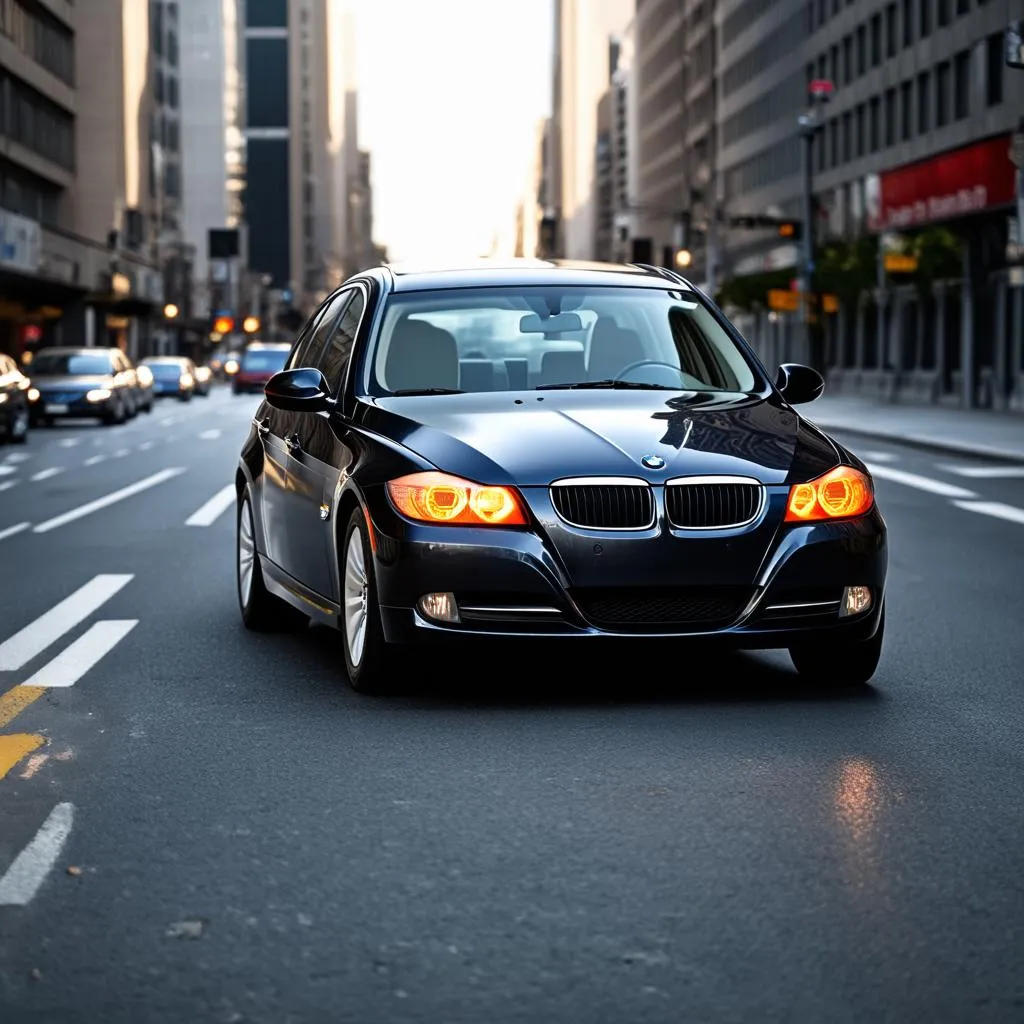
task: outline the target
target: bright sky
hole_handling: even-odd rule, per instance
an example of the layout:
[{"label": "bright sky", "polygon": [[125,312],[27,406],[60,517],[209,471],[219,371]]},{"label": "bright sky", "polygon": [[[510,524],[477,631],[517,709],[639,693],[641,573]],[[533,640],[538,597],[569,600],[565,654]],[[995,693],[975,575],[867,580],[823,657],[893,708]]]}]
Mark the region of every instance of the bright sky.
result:
[{"label": "bright sky", "polygon": [[550,112],[553,7],[549,0],[351,0],[356,20],[360,146],[371,151],[376,241],[388,247],[391,261],[441,260],[483,256],[490,250],[495,231],[510,235],[517,198],[524,194],[535,153],[536,123]]}]

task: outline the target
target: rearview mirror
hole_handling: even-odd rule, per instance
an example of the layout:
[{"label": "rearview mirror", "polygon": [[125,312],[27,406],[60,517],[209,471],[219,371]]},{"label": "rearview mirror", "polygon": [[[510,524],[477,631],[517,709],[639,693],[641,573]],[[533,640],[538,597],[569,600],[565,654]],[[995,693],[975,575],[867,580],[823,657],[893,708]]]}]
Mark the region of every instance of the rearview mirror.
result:
[{"label": "rearview mirror", "polygon": [[553,333],[578,332],[584,330],[581,318],[576,313],[562,313],[543,319],[535,314],[528,314],[520,320],[519,328],[521,333]]},{"label": "rearview mirror", "polygon": [[330,385],[320,370],[313,368],[299,368],[277,372],[267,383],[264,390],[267,401],[272,407],[286,411],[314,412],[325,411],[332,407],[334,403],[330,396]]},{"label": "rearview mirror", "polygon": [[825,388],[825,381],[821,374],[813,368],[800,364],[789,363],[780,365],[776,380],[776,386],[786,401],[792,405],[809,403],[820,397]]}]

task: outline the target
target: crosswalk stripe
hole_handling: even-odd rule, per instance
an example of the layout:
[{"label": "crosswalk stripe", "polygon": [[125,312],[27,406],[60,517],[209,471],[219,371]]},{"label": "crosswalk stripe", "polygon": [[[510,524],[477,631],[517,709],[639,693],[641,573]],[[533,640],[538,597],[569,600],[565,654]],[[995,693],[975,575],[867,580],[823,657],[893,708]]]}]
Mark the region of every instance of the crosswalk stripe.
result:
[{"label": "crosswalk stripe", "polygon": [[133,575],[102,574],[96,577],[28,625],[0,644],[0,671],[17,671],[48,648],[61,637],[86,619],[116,594],[133,579]]},{"label": "crosswalk stripe", "polygon": [[0,906],[23,906],[30,902],[49,873],[60,854],[72,829],[74,810],[72,803],[65,802],[56,805],[33,839],[18,855],[0,880]]},{"label": "crosswalk stripe", "polygon": [[96,622],[89,630],[37,671],[24,685],[31,687],[50,688],[64,688],[72,686],[80,679],[108,653],[138,624],[138,620],[113,620]]},{"label": "crosswalk stripe", "polygon": [[191,516],[186,521],[186,526],[207,527],[211,525],[230,507],[235,503],[236,497],[235,486],[231,484],[224,487],[205,503]]}]

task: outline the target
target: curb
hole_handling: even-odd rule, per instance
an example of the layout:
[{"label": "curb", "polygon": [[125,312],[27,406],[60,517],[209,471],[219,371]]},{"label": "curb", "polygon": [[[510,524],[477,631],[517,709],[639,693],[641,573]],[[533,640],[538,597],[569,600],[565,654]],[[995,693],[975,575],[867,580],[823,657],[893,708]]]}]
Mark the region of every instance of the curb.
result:
[{"label": "curb", "polygon": [[840,423],[812,420],[815,425],[828,432],[848,434],[872,440],[886,442],[939,453],[973,457],[992,461],[1011,462],[1017,464],[1024,464],[1024,450],[1005,449],[995,446],[950,440],[942,440],[921,435],[909,434],[894,435],[890,432]]}]

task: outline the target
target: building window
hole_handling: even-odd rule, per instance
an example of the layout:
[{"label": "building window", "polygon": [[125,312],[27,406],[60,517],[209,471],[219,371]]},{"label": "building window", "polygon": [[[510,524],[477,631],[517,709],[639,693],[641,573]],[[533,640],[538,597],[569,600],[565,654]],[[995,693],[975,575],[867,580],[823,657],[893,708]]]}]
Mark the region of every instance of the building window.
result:
[{"label": "building window", "polygon": [[950,0],[936,0],[937,7],[936,10],[936,17],[937,27],[941,28],[946,26],[952,21],[951,6]]},{"label": "building window", "polygon": [[884,131],[885,147],[893,146],[896,142],[896,124],[897,112],[896,91],[893,87],[885,92],[884,110],[885,126]]},{"label": "building window", "polygon": [[1003,100],[1004,37],[1003,33],[997,33],[988,37],[986,44],[986,102],[989,107],[1001,104]]},{"label": "building window", "polygon": [[[969,0],[957,0],[956,11],[957,16],[962,16],[968,14],[970,9],[970,5]],[[980,0],[981,3],[984,3],[984,0]]]},{"label": "building window", "polygon": [[842,80],[843,84],[849,84],[853,79],[853,66],[852,51],[853,41],[851,36],[846,36],[843,40],[842,44],[843,50],[843,73]]},{"label": "building window", "polygon": [[908,81],[901,84],[900,90],[901,126],[901,141],[909,141],[913,133],[912,116],[913,112],[912,93],[912,82]]},{"label": "building window", "polygon": [[895,2],[888,4],[885,15],[886,53],[887,58],[892,58],[897,54],[898,48],[898,37],[897,6]]},{"label": "building window", "polygon": [[855,156],[859,158],[865,156],[866,146],[866,110],[864,104],[860,104],[856,109],[856,143]]},{"label": "building window", "polygon": [[834,168],[840,163],[839,145],[839,119],[833,118],[828,125],[829,159],[829,165]]},{"label": "building window", "polygon": [[857,42],[856,46],[857,54],[857,72],[858,76],[862,76],[867,73],[868,59],[867,31],[865,26],[861,25],[857,30],[856,36]]},{"label": "building window", "polygon": [[970,110],[970,50],[965,50],[956,55],[954,62],[953,98],[954,104],[954,118],[960,120],[968,118]]},{"label": "building window", "polygon": [[852,132],[852,117],[850,112],[847,112],[842,115],[842,158],[843,162],[848,162],[853,159]]},{"label": "building window", "polygon": [[0,34],[10,40],[14,46],[56,77],[70,86],[74,84],[74,57],[73,34],[66,26],[38,5],[27,3],[23,0],[0,0]]},{"label": "building window", "polygon": [[876,67],[880,65],[883,57],[882,30],[882,18],[881,14],[877,14],[872,17],[870,25],[871,43],[871,66]]},{"label": "building window", "polygon": [[928,71],[917,75],[918,134],[926,134],[930,129],[931,80]]},{"label": "building window", "polygon": [[914,23],[913,16],[913,0],[902,0],[901,16],[902,26],[902,37],[903,47],[906,48],[912,45],[914,40],[913,27]]},{"label": "building window", "polygon": [[877,152],[880,146],[880,101],[878,97],[871,98],[869,106],[869,142],[870,152],[874,153]]},{"label": "building window", "polygon": [[74,120],[72,115],[21,81],[0,72],[0,103],[3,109],[3,118],[0,122],[0,131],[10,139],[46,159],[67,169],[74,169]]},{"label": "building window", "polygon": [[936,76],[936,127],[941,128],[948,124],[950,119],[950,104],[951,66],[949,60],[938,64]]},{"label": "building window", "polygon": [[932,29],[931,10],[933,0],[919,0],[919,19],[920,31],[919,35],[922,40],[930,34]]}]

